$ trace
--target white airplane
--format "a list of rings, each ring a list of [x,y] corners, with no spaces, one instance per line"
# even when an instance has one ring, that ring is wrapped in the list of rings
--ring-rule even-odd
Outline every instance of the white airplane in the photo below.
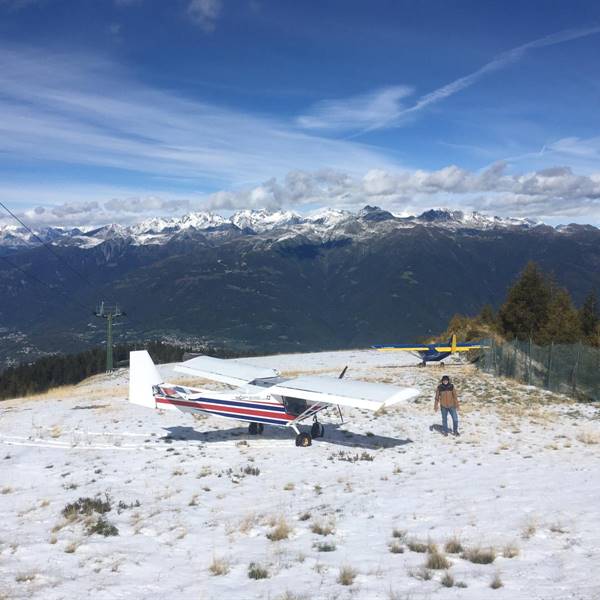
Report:
[[[249,434],[262,434],[265,424],[287,427],[296,432],[296,445],[304,447],[311,445],[313,438],[324,437],[324,428],[317,418],[318,413],[331,406],[336,406],[341,419],[341,406],[368,409],[373,411],[415,398],[420,390],[366,382],[342,380],[345,371],[337,378],[318,376],[307,376],[285,379],[274,369],[259,367],[235,360],[226,360],[205,356],[193,358],[176,366],[175,371],[234,386],[234,390],[226,391],[205,390],[164,382],[147,351],[132,351],[130,355],[129,401],[142,406],[161,409],[174,409],[189,413],[202,412],[249,423]],[[310,434],[299,430],[298,424],[312,417],[313,421]]]

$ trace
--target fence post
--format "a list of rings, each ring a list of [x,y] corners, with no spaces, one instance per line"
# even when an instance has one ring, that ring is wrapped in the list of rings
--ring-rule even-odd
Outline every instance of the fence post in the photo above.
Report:
[[[552,341],[550,345],[549,353],[549,357],[547,369],[546,385],[546,389],[551,390],[551,372],[552,368],[553,352],[554,342]]]
[[[529,338],[528,349],[528,355],[527,376],[527,382],[530,387],[531,384],[531,379],[532,359],[531,355],[532,347],[532,340],[530,336]]]
[[[577,353],[575,362],[573,367],[572,378],[572,394],[573,398],[576,398],[577,384],[577,373],[581,352],[582,346],[580,341],[577,345]]]

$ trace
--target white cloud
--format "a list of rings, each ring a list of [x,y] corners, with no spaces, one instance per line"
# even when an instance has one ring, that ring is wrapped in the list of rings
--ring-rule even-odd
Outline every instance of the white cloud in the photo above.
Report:
[[[392,163],[384,154],[366,145],[350,141],[332,140],[300,132],[285,122],[187,99],[172,93],[151,88],[131,79],[113,63],[96,57],[57,55],[11,48],[0,48],[0,150],[15,158],[134,171],[148,178],[167,177],[186,183],[189,189],[212,189],[256,182],[297,168],[311,170],[323,165],[354,172],[380,165],[391,168]]]
[[[358,128],[367,128],[374,129],[397,120],[404,110],[400,102],[412,93],[412,89],[405,86],[393,86],[380,89],[367,94],[345,99],[320,101],[310,113],[299,117],[297,121],[300,126],[309,129],[320,129],[343,130]]]
[[[507,174],[505,163],[497,163],[480,172],[472,172],[453,165],[434,171],[417,170],[392,172],[380,169],[370,170],[360,178],[336,171],[306,172],[291,172],[281,182],[271,179],[256,187],[234,192],[219,192],[208,197],[206,206],[213,209],[260,208],[295,208],[300,209],[317,205],[353,208],[367,204],[373,204],[405,214],[420,212],[433,206],[446,205],[465,210],[482,210],[503,216],[524,216],[538,218],[580,217],[594,223],[600,223],[600,173],[588,176],[574,174],[569,168],[561,167],[520,174]]]
[[[19,214],[26,223],[39,227],[44,226],[71,227],[88,227],[104,225],[113,223],[126,224],[134,223],[149,217],[164,215],[182,214],[190,211],[192,204],[189,200],[179,200],[165,199],[156,196],[130,197],[114,198],[104,201],[67,202],[49,206],[36,206],[25,210]],[[0,224],[15,224],[7,214],[0,216]]]
[[[216,26],[216,22],[222,11],[222,0],[191,0],[187,8],[187,13],[192,20],[206,32],[211,32],[215,30]]]
[[[600,224],[600,172],[588,175],[575,174],[570,168],[561,166],[523,173],[508,174],[506,163],[496,163],[483,170],[475,172],[451,165],[438,170],[398,170],[370,169],[360,176],[337,170],[328,169],[311,172],[296,170],[279,179],[270,177],[261,184],[236,190],[229,189],[206,195],[178,196],[164,192],[160,194],[135,193],[131,190],[98,188],[92,191],[95,198],[87,201],[78,200],[81,190],[64,188],[65,201],[52,203],[58,195],[32,190],[23,193],[39,200],[34,208],[22,208],[19,212],[28,222],[36,225],[73,226],[87,226],[114,223],[129,224],[151,216],[173,216],[196,210],[226,211],[249,208],[274,210],[292,208],[302,212],[317,207],[358,208],[367,204],[380,206],[402,215],[416,214],[436,206],[446,206],[467,211],[478,210],[500,216],[518,216],[544,219],[553,222],[569,220]],[[15,190],[1,189],[0,198],[4,201],[15,197]],[[7,215],[0,214],[0,223],[11,223]]]
[[[297,122],[301,127],[337,130],[358,130],[362,133],[385,127],[396,127],[402,125],[410,116],[471,86],[484,76],[518,61],[530,50],[554,45],[600,33],[600,26],[586,28],[565,30],[532,41],[502,53],[472,73],[457,79],[419,98],[412,106],[402,107],[399,102],[411,93],[411,88],[404,86],[390,86],[359,96],[343,99],[320,101],[306,114],[298,117]]]

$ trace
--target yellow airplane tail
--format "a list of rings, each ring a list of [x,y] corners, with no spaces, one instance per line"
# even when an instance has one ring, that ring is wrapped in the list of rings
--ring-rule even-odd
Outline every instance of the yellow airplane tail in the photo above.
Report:
[[[451,345],[450,343],[451,349],[451,353],[452,353],[456,352],[457,348],[457,338],[456,334],[452,334],[451,339]]]

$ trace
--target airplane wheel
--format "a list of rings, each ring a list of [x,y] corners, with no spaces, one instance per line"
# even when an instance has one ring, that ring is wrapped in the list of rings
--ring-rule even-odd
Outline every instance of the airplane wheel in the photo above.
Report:
[[[249,426],[249,434],[252,435],[257,435],[258,431],[258,423],[250,423]]]
[[[260,423],[258,423],[257,426],[257,433],[260,435],[262,435],[264,431],[264,424]]]
[[[296,446],[303,447],[307,447],[311,445],[312,441],[311,436],[307,433],[303,432],[296,436]]]
[[[440,367],[444,367],[444,362],[440,362]]]
[[[314,422],[311,427],[311,434],[312,438],[319,438],[324,436],[324,427],[321,423],[317,422]]]

